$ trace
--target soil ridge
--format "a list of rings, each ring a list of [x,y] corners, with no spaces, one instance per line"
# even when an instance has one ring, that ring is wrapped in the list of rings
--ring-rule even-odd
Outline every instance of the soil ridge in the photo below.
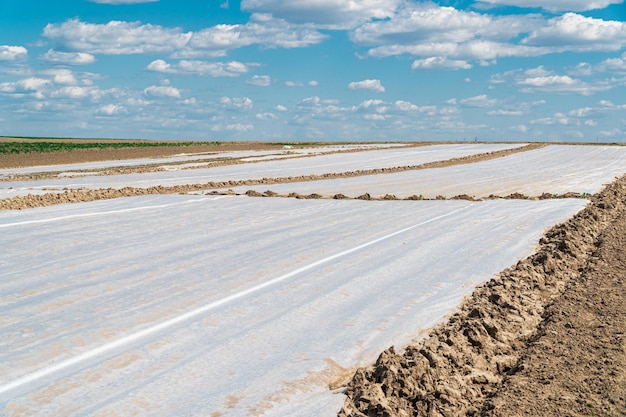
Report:
[[[373,365],[358,369],[347,386],[345,403],[337,416],[342,417],[385,416],[475,416],[504,407],[496,395],[505,380],[512,378],[524,369],[522,359],[528,347],[537,337],[549,305],[563,293],[570,282],[580,280],[583,273],[588,270],[593,255],[601,245],[601,235],[619,218],[626,215],[626,175],[604,187],[602,191],[591,197],[589,204],[569,220],[548,230],[540,241],[536,252],[477,288],[447,321],[432,329],[427,338],[409,344],[400,355],[392,346],[384,351]],[[524,415],[504,413],[491,415]]]

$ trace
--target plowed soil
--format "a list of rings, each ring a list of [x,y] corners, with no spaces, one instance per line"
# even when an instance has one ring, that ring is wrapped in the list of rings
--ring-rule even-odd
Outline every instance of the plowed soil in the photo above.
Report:
[[[80,149],[62,152],[48,152],[21,154],[0,154],[0,168],[10,168],[90,162],[132,159],[165,157],[180,154],[204,153],[249,150],[275,150],[282,149],[283,145],[258,142],[236,142],[230,143],[226,142],[219,144],[209,144],[182,146],[131,147],[116,149]],[[2,138],[1,141],[16,141],[16,139]]]
[[[347,385],[345,405],[339,413],[341,417],[388,416],[626,416],[626,177],[622,177],[594,196],[586,208],[564,224],[556,226],[546,233],[535,253],[477,289],[448,321],[433,329],[427,338],[412,343],[399,353],[392,347],[382,353],[375,364],[358,370]]]
[[[626,416],[626,176],[615,181],[593,197],[586,208],[570,220],[548,231],[533,254],[478,288],[447,321],[433,329],[427,337],[399,349],[389,348],[369,367],[358,369],[345,388],[346,402],[338,415],[342,417],[385,416],[480,416],[497,417],[524,416]],[[134,150],[92,150],[43,154],[0,156],[0,168],[160,156],[182,153],[253,149],[273,149],[263,144],[246,143],[197,148],[138,148]],[[204,188],[207,184],[178,187],[154,187],[149,189],[85,190],[0,200],[0,209],[15,209],[140,194],[186,192]],[[451,163],[476,162],[477,157]],[[483,155],[486,159],[503,155]],[[224,188],[240,184],[220,184]]]

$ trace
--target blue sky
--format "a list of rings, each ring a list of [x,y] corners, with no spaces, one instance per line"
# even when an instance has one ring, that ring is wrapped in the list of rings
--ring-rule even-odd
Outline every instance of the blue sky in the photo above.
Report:
[[[306,141],[397,141],[402,140],[567,141],[626,142],[626,6],[622,0],[500,0],[431,2],[410,0],[90,0],[0,0],[0,135],[215,140]]]

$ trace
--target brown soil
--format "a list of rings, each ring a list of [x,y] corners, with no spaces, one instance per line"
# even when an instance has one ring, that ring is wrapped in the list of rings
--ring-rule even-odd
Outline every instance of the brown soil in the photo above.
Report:
[[[381,354],[374,365],[357,370],[345,389],[346,401],[338,416],[449,416],[478,415],[492,417],[527,416],[626,416],[626,250],[626,176],[616,181],[594,196],[587,208],[565,223],[551,229],[542,240],[535,253],[476,290],[449,320],[432,330],[427,338],[410,344],[397,354],[393,347]],[[180,193],[211,188],[226,188],[236,186],[334,178],[471,163],[533,148],[539,145],[527,148],[454,159],[415,167],[401,167],[374,172],[364,171],[316,176],[188,185],[184,186],[70,191],[0,200],[0,209],[16,209],[71,202],[88,201],[146,194]],[[279,149],[280,145],[250,143],[226,144],[220,146],[148,148],[62,152],[52,154],[0,155],[0,168],[164,156],[182,153],[213,152],[250,149]],[[305,196],[289,195],[300,198],[321,198],[317,195]],[[533,198],[555,198],[552,194]],[[359,199],[373,199],[368,193]],[[275,196],[269,191],[259,196]],[[456,198],[473,199],[462,194]],[[508,198],[530,198],[521,195]]]
[[[497,417],[524,416],[626,416],[626,232],[626,177],[622,177],[593,197],[587,207],[568,221],[549,230],[542,239],[535,253],[478,288],[449,320],[433,329],[425,339],[411,343],[399,354],[392,347],[382,353],[374,365],[357,370],[346,389],[346,400],[338,416],[482,416]]]
[[[419,165],[323,174],[291,177],[271,178],[265,178],[258,180],[250,180],[215,182],[166,187],[162,186],[145,188],[126,187],[122,189],[74,190],[36,195],[19,196],[6,199],[0,199],[0,210],[13,210],[46,206],[64,203],[81,202],[150,194],[171,194],[184,193],[209,189],[227,189],[232,187],[320,180],[399,172],[401,171],[433,168],[472,163],[501,157],[542,147],[542,144],[531,144],[523,147],[431,162]],[[60,152],[57,156],[61,164],[75,163],[74,152]],[[45,174],[10,176],[9,180],[21,181],[46,178]],[[263,194],[257,193],[247,193],[251,196],[278,196],[278,194],[269,191]],[[115,174],[125,171],[125,167],[107,170],[106,174]],[[309,196],[289,195],[289,197],[308,198],[321,198],[322,196]],[[37,156],[46,154],[33,154],[32,158],[26,161],[37,161]],[[139,148],[146,151],[160,149],[158,148]],[[381,199],[396,199],[392,196],[385,196]],[[140,169],[136,172],[148,172],[150,168],[144,170]],[[457,196],[461,198],[473,199],[469,196]],[[418,195],[408,199],[421,199]],[[242,144],[235,144],[243,147],[250,145]],[[238,161],[230,161],[225,163],[238,163]],[[425,144],[413,144],[413,146],[421,146]],[[176,154],[181,152],[172,152]]]
[[[265,150],[282,149],[283,145],[258,142],[225,142],[220,144],[215,144],[180,146],[130,147],[119,149],[89,149],[60,152],[17,154],[0,154],[0,169],[48,165],[54,165],[89,162],[163,157],[186,153],[207,153],[246,150]],[[1,140],[8,141],[11,139],[3,138]]]

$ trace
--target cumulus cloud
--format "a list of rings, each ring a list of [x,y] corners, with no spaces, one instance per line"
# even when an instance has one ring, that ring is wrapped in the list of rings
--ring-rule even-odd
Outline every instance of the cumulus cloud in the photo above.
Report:
[[[531,57],[568,51],[620,50],[626,46],[626,22],[597,19],[569,12],[548,20],[540,14],[493,15],[441,6],[431,2],[411,2],[404,5],[390,18],[366,23],[354,29],[350,35],[352,41],[358,45],[370,47],[364,56],[379,58],[401,55],[410,55],[418,58],[413,62],[412,69],[466,69],[471,67],[471,61],[477,61],[482,65],[492,65],[497,58],[512,57]],[[585,2],[587,6],[592,7],[593,2]]]
[[[525,133],[529,130],[527,126],[523,124],[519,124],[521,125],[512,126],[508,129],[515,132]]]
[[[175,58],[191,58],[224,56],[230,50],[252,45],[262,45],[269,48],[299,48],[323,42],[328,36],[321,33],[309,25],[296,25],[267,14],[252,14],[247,24],[220,24],[194,32],[185,32],[180,28],[171,28],[138,22],[112,21],[105,24],[98,24],[83,22],[77,19],[72,19],[60,24],[48,24],[44,29],[43,36],[54,41],[63,49],[74,52],[114,55],[168,53]]]
[[[271,48],[299,48],[323,42],[328,37],[309,26],[291,24],[282,19],[278,19],[266,14],[253,14],[248,23],[231,25],[223,24],[204,29],[193,34],[186,48],[177,52],[175,56],[183,58],[202,56],[222,56],[229,50],[256,44]]]
[[[264,113],[258,113],[256,114],[256,118],[260,120],[275,120],[279,118],[274,114],[270,112],[266,112]]]
[[[107,104],[96,109],[95,113],[110,116],[118,114],[128,113],[125,107],[120,105],[111,104]]]
[[[244,110],[250,110],[253,106],[253,101],[248,97],[240,97],[230,98],[225,96],[220,99],[220,103],[224,106],[231,109]]]
[[[144,89],[144,94],[148,96],[158,97],[162,97],[181,98],[180,90],[171,86],[154,86],[154,85]]]
[[[585,11],[605,8],[612,4],[618,4],[623,2],[623,0],[596,0],[592,1],[586,0],[480,0],[480,3],[485,3],[496,6],[514,6],[528,8],[542,8],[545,10],[553,12],[564,11]]]
[[[267,13],[294,23],[304,24],[309,23],[332,29],[350,29],[359,23],[375,19],[384,19],[392,16],[396,9],[402,4],[402,0],[373,0],[363,1],[341,0],[293,0],[289,1],[279,0],[243,0],[241,4],[242,9],[247,11]]]
[[[368,90],[378,92],[384,92],[385,90],[384,86],[382,85],[380,80],[376,79],[367,79],[361,81],[353,82],[349,83],[348,88],[352,90]]]
[[[15,93],[19,94],[36,92],[40,92],[40,90],[51,83],[50,80],[36,77],[30,77],[14,82],[6,82],[0,83],[0,92],[9,93]]]
[[[247,83],[255,86],[266,87],[270,85],[271,83],[271,77],[266,75],[261,76],[259,75],[254,75]]]
[[[78,80],[72,71],[68,69],[53,69],[45,71],[45,74],[51,76],[52,80],[55,84],[68,85],[74,85],[78,84]]]
[[[526,85],[534,87],[542,87],[559,85],[562,86],[571,86],[580,83],[580,80],[576,80],[566,75],[551,75],[547,76],[543,76],[533,77],[522,79],[516,82],[519,85]]]
[[[174,65],[170,64],[163,60],[158,59],[151,62],[147,67],[148,70],[157,72],[177,74],[192,74],[204,76],[219,77],[236,77],[246,73],[250,70],[247,65],[237,61],[225,62],[211,62],[192,60],[182,60]]]
[[[51,94],[52,97],[59,98],[82,99],[90,96],[90,88],[86,87],[76,86],[67,86],[54,91]]]
[[[0,45],[0,61],[11,61],[15,60],[24,59],[27,57],[28,51],[27,49],[21,46]]]
[[[498,101],[494,99],[490,99],[487,95],[480,95],[476,96],[463,99],[458,101],[462,105],[470,107],[490,107],[494,106]]]
[[[51,49],[49,51],[39,57],[44,61],[54,63],[73,65],[82,65],[91,64],[97,61],[96,60],[95,56],[91,54],[83,52],[62,52]]]
[[[404,112],[426,112],[430,114],[434,114],[437,110],[437,106],[419,106],[407,101],[397,100],[394,104],[397,109]]]
[[[520,110],[513,110],[497,109],[499,110],[494,110],[487,112],[487,115],[492,116],[520,116],[524,114],[524,112]]]
[[[428,58],[415,60],[411,67],[414,70],[422,70],[445,69],[471,69],[473,66],[464,60],[450,60],[444,57],[430,57]]]
[[[192,35],[191,31],[184,34],[180,28],[165,28],[159,25],[143,24],[138,22],[111,21],[106,24],[95,24],[82,22],[77,19],[72,19],[60,24],[48,24],[44,29],[43,35],[70,50],[113,55],[158,53],[170,52],[185,47]]]
[[[618,86],[613,80],[595,80],[591,82],[586,82],[568,75],[560,75],[546,69],[541,66],[524,71],[520,70],[510,71],[492,76],[490,83],[495,84],[510,83],[521,87],[521,91],[526,93],[533,92],[579,93],[577,94],[590,95],[600,91],[604,91],[609,90]]]
[[[224,131],[245,132],[250,131],[254,129],[254,126],[250,124],[236,123],[229,124],[219,124],[212,126],[211,131]]]
[[[524,56],[536,56],[547,53],[547,49],[536,46],[515,44],[513,40],[535,29],[539,29],[545,26],[545,21],[540,15],[525,15],[493,16],[470,11],[463,11],[450,7],[443,7],[429,2],[409,3],[390,19],[367,23],[354,30],[351,34],[351,38],[356,44],[371,46],[366,56],[373,57],[385,57],[405,54],[425,58],[414,63],[414,69],[444,68],[453,69],[468,68],[470,64],[464,61],[473,60],[486,62],[501,57]]]
[[[579,51],[612,50],[618,50],[626,46],[626,23],[618,21],[608,21],[584,16],[574,13],[567,13],[549,20],[546,26],[532,31],[526,38],[522,40],[522,44],[535,46],[550,47],[552,51],[556,52],[568,50]]]

